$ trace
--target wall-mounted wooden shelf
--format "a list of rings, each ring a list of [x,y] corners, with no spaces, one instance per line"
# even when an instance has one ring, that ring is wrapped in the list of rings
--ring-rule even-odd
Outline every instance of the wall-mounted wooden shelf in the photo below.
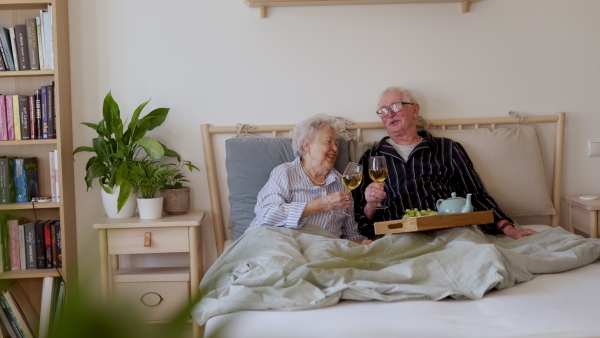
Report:
[[[406,4],[429,3],[461,3],[461,10],[463,14],[469,12],[471,2],[480,1],[482,0],[471,0],[467,1],[459,0],[244,0],[249,7],[256,8],[260,8],[260,18],[267,18],[267,7],[282,7],[305,6],[320,6],[343,5],[362,5],[385,4]]]

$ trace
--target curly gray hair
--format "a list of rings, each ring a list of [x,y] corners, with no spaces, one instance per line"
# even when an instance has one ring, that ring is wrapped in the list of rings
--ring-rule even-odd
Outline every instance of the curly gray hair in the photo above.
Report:
[[[339,132],[336,127],[336,122],[335,118],[326,114],[316,114],[297,124],[293,131],[292,145],[295,157],[303,157],[306,153],[303,147],[304,144],[309,144],[316,140],[319,130],[323,127],[328,127],[335,131],[335,132],[339,137]]]
[[[403,93],[405,102],[415,103],[419,103],[418,102],[413,92],[408,89],[405,88],[392,86],[385,89],[380,95],[378,103],[378,105],[381,100],[381,99],[386,93],[391,92],[395,92],[397,91]]]

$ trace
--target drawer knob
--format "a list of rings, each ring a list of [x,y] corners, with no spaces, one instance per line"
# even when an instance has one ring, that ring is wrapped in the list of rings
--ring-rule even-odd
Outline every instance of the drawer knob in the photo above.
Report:
[[[151,241],[152,233],[150,232],[146,232],[144,238],[144,246],[146,247],[150,247],[151,245]]]
[[[155,292],[146,292],[140,299],[140,301],[145,305],[149,307],[155,307],[159,305],[164,299],[161,295]]]

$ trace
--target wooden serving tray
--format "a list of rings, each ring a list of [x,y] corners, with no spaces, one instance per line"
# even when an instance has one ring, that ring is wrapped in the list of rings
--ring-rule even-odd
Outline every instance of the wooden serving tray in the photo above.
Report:
[[[389,221],[378,222],[374,223],[375,227],[375,234],[382,234],[401,233],[422,231],[470,225],[494,223],[493,212],[492,210],[483,211],[445,215],[436,215],[416,217]]]

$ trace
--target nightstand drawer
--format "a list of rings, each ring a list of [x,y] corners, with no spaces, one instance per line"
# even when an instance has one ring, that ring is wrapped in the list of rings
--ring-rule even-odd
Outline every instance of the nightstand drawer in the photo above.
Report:
[[[169,320],[175,318],[187,305],[190,295],[190,286],[188,282],[142,282],[140,283],[114,283],[114,296],[119,302],[124,301],[132,305],[132,310],[137,312],[143,320],[152,321],[156,321]]]
[[[134,228],[112,229],[107,229],[108,254],[137,254],[158,253],[181,252],[189,252],[188,227],[171,227],[157,228],[150,227],[146,228]]]

